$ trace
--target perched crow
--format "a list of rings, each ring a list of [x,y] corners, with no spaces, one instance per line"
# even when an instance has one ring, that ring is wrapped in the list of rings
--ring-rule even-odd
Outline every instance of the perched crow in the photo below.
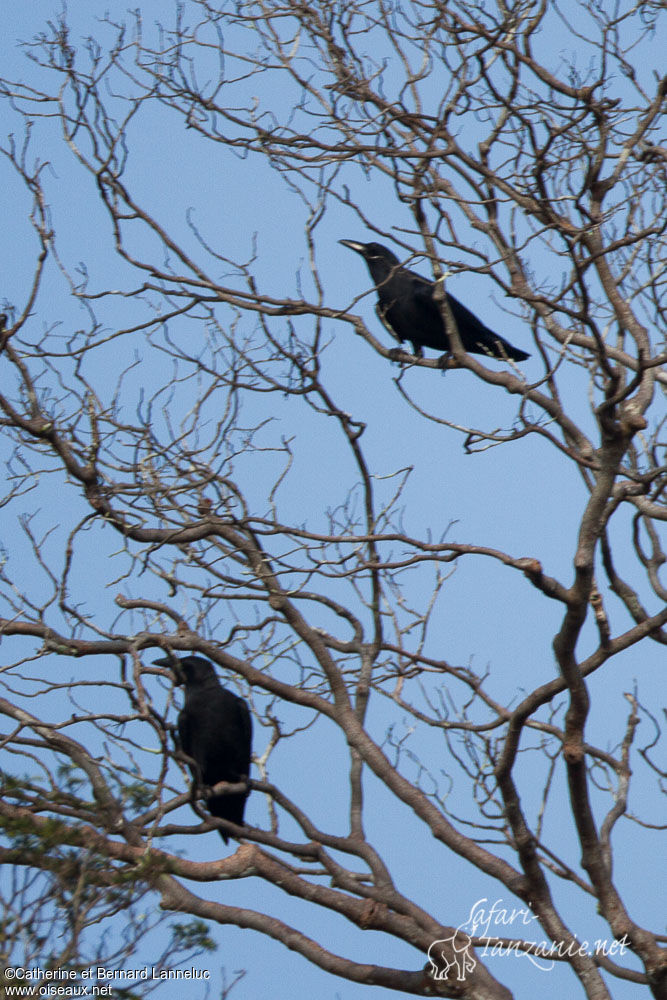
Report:
[[[444,353],[449,352],[450,345],[439,305],[434,299],[434,283],[402,266],[396,256],[387,248],[375,242],[365,243],[349,240],[339,240],[341,244],[354,250],[363,257],[378,291],[378,309],[380,317],[391,329],[399,342],[411,341],[415,355],[422,356],[424,346]],[[505,339],[488,328],[469,310],[447,292],[446,297],[456,323],[463,348],[468,352],[482,354],[500,359],[525,360],[529,354],[513,346]]]
[[[178,730],[182,749],[196,764],[190,765],[196,787],[206,786],[210,787],[221,781],[236,783],[247,779],[250,769],[252,723],[248,705],[243,699],[221,686],[211,663],[202,657],[190,655],[181,659],[166,657],[153,662],[157,665],[170,667],[176,677],[176,683],[184,686],[185,694],[184,705],[178,717]],[[206,805],[210,814],[242,826],[245,803],[249,791],[237,794],[217,795],[208,798]],[[219,830],[224,842],[228,844],[228,834]]]

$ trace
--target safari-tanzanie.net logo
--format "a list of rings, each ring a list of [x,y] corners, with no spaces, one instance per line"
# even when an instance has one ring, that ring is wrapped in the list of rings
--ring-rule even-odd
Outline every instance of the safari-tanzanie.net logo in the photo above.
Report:
[[[624,955],[629,946],[626,936],[617,940],[596,939],[592,942],[581,940],[575,935],[567,941],[532,940],[524,930],[538,919],[529,907],[506,907],[501,898],[491,902],[485,896],[473,904],[466,920],[455,928],[452,933],[433,942],[428,949],[429,972],[433,979],[465,981],[467,973],[472,972],[477,964],[474,949],[478,958],[509,956],[528,959],[540,971],[550,971],[558,960],[566,960],[577,955],[610,957]]]

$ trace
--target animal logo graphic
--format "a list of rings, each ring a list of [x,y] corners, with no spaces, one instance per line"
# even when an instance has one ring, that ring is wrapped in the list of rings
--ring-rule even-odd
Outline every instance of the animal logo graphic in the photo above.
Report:
[[[469,952],[472,947],[472,940],[469,934],[459,927],[448,937],[434,941],[428,949],[428,956],[430,964],[429,972],[434,980],[444,980],[449,979],[450,970],[456,967],[457,972],[456,979],[464,982],[467,972],[473,971],[477,963]]]

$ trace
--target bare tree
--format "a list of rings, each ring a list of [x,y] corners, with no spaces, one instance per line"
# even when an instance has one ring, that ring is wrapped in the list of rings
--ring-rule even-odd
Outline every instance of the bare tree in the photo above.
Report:
[[[226,5],[190,0],[158,29],[141,19],[99,22],[94,40],[61,17],[27,45],[29,79],[1,83],[8,108],[20,120],[3,151],[31,199],[29,218],[36,240],[33,275],[17,293],[5,287],[0,408],[7,469],[2,597],[3,837],[0,860],[62,880],[74,856],[101,892],[117,882],[151,892],[164,910],[258,931],[343,979],[419,996],[510,997],[499,956],[517,952],[568,966],[586,998],[609,998],[618,979],[667,997],[666,937],[647,925],[627,876],[642,851],[650,887],[659,871],[660,718],[653,704],[655,654],[667,641],[661,524],[667,519],[664,433],[667,175],[663,135],[667,79],[656,72],[659,3],[521,3],[247,2]],[[354,222],[439,283],[464,271],[498,299],[497,317],[532,335],[533,360],[522,368],[464,354],[443,294],[441,305],[453,349],[444,360],[391,352],[372,312],[356,306],[370,289],[357,261],[344,257],[361,296],[328,287],[325,254]],[[222,860],[196,861],[179,849],[225,821],[191,818],[186,764],[175,750],[171,678],[151,663],[159,652],[194,651],[215,663],[250,701],[257,721],[250,807],[238,850]],[[541,663],[517,664],[517,680],[454,662],[441,612],[457,582],[450,570],[470,562],[482,580],[501,564],[506,582],[493,590],[511,632],[537,636]],[[551,529],[568,561],[568,575],[552,571],[538,546],[454,537],[459,509],[443,515],[439,479],[462,442],[493,520],[511,478],[522,482],[523,510],[512,510],[512,539],[523,539],[547,467],[556,499]],[[215,888],[221,880],[253,880],[413,948],[411,964],[360,962],[267,905],[229,905]],[[386,849],[377,798],[391,802],[390,827],[415,829],[414,870],[436,845],[441,871],[505,895],[532,926],[510,919],[505,935],[489,909],[463,921],[457,899],[421,901]],[[257,199],[265,220],[246,260],[231,252],[203,203],[178,225],[151,195],[153,179],[175,177],[180,156],[240,215]],[[276,182],[291,208],[293,229],[280,235],[285,257],[305,260],[290,287],[276,292],[267,245]],[[300,775],[281,763],[290,746],[307,759],[315,733],[334,809],[314,807]],[[74,158],[70,201],[85,231],[89,212],[100,245],[73,251],[54,175],[65,153]],[[479,426],[455,413],[455,383],[460,379],[492,408]],[[484,613],[481,600],[471,609],[468,655],[475,654]],[[582,946],[582,930],[596,922],[609,947]],[[248,201],[232,205],[227,182],[237,170]],[[351,392],[346,373],[366,373],[365,391]],[[377,446],[384,426],[392,454]],[[502,453],[503,478],[489,471]],[[579,512],[560,522],[559,507]]]

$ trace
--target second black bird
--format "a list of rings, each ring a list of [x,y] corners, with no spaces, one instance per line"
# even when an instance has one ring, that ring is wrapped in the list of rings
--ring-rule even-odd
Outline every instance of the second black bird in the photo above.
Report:
[[[178,717],[178,731],[182,749],[194,762],[191,768],[195,785],[211,787],[220,782],[238,783],[247,779],[250,769],[252,726],[250,712],[246,701],[220,685],[212,664],[202,657],[190,655],[181,659],[167,657],[154,661],[157,665],[170,667],[176,677],[176,683],[183,685],[185,692],[184,705]],[[241,793],[211,796],[207,799],[206,806],[211,815],[242,826],[245,804],[248,794],[247,790]],[[228,835],[220,829],[224,842],[228,843]]]
[[[351,240],[339,240],[340,243],[354,250],[364,258],[378,293],[378,310],[382,319],[393,332],[399,342],[411,341],[415,355],[422,356],[424,346],[445,353],[450,351],[450,343],[439,304],[434,300],[435,284],[401,265],[399,260],[389,249],[378,243],[363,243]],[[453,296],[446,292],[446,298],[456,323],[463,348],[468,352],[482,354],[495,358],[520,361],[529,357],[528,353],[516,347],[487,327],[468,309]]]

